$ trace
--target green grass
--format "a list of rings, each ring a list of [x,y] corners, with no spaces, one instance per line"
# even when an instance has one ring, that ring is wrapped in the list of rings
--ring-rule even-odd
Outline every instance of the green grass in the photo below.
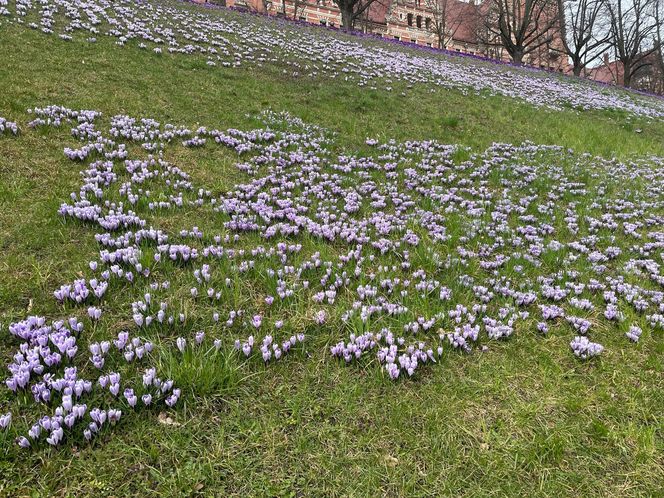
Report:
[[[416,496],[661,496],[664,483],[662,428],[664,342],[660,334],[650,334],[636,347],[625,347],[623,337],[607,339],[608,352],[597,362],[580,363],[569,352],[567,335],[553,334],[545,338],[520,333],[507,342],[493,342],[489,351],[468,356],[447,353],[441,364],[407,382],[390,383],[373,367],[343,366],[329,357],[325,347],[341,335],[330,325],[279,363],[266,367],[219,353],[210,363],[191,350],[182,358],[165,351],[156,360],[186,391],[181,406],[168,414],[173,423],[161,423],[158,409],[125,418],[121,430],[106,433],[92,443],[22,454],[8,448],[10,441],[0,441],[0,496],[69,496]],[[430,139],[465,145],[479,152],[495,141],[557,144],[583,152],[625,158],[649,154],[664,155],[664,124],[607,112],[547,111],[501,97],[465,96],[455,91],[414,88],[402,97],[397,84],[393,93],[362,90],[350,83],[284,77],[279,68],[268,66],[261,70],[209,68],[203,58],[159,56],[130,47],[119,48],[103,37],[95,45],[79,41],[65,43],[32,31],[3,27],[0,31],[0,116],[27,123],[26,108],[50,104],[101,110],[106,116],[123,113],[191,126],[251,128],[258,125],[252,116],[267,108],[286,111],[335,132],[335,148],[363,150],[364,138]],[[0,137],[0,324],[16,320],[28,314],[62,315],[50,293],[96,255],[97,246],[88,227],[58,219],[56,209],[79,184],[79,168],[62,156],[62,147],[75,141],[64,130],[26,131],[19,138]],[[218,150],[176,150],[167,153],[198,181],[219,191],[238,180],[231,158]],[[140,289],[114,293],[103,307],[109,310],[97,337],[127,325],[128,303],[142,295]],[[252,303],[261,295],[259,274],[237,283],[243,291],[227,299]],[[14,345],[1,330],[0,357],[7,364]],[[173,229],[190,226],[189,219],[165,216],[163,222]],[[0,389],[0,408],[15,403],[5,388]],[[175,269],[169,278],[186,283],[192,274]],[[173,333],[158,339],[172,346]],[[291,327],[309,310],[298,310]]]

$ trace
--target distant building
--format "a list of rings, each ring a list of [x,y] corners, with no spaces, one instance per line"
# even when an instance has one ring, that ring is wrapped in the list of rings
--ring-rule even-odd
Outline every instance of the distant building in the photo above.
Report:
[[[664,94],[664,62],[660,51],[654,51],[644,57],[639,64],[643,64],[632,77],[630,87],[640,90],[660,94]],[[624,81],[624,71],[622,63],[616,60],[610,60],[608,53],[605,53],[601,64],[587,70],[587,77],[594,80],[608,84],[615,85],[623,85]]]

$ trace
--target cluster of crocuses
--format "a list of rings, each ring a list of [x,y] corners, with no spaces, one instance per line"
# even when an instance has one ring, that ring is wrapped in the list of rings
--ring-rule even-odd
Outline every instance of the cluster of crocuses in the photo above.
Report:
[[[148,50],[160,57],[167,53],[173,55],[204,58],[210,71],[217,71],[217,67],[230,68],[249,66],[258,71],[267,64],[275,65],[294,77],[323,78],[353,82],[360,87],[376,91],[391,92],[398,81],[404,93],[417,85],[430,89],[451,88],[464,93],[489,93],[520,99],[536,106],[560,109],[569,106],[580,110],[597,109],[617,109],[643,116],[658,118],[664,117],[664,102],[656,98],[623,92],[617,89],[553,74],[483,62],[473,58],[448,57],[425,50],[404,50],[392,43],[366,43],[358,37],[349,38],[325,29],[318,29],[222,10],[195,10],[185,3],[169,5],[121,0],[111,3],[105,0],[43,0],[38,3],[15,0],[13,7],[0,7],[8,13],[7,22],[40,30],[47,35],[57,34],[63,41],[84,40],[94,44],[100,35],[115,38],[117,47],[130,46]],[[198,136],[184,139],[186,146],[202,146],[205,142],[205,136]],[[142,141],[146,150],[157,151],[157,141]],[[58,8],[67,10],[68,16],[55,17]],[[240,151],[250,150],[252,146],[246,143],[238,145]],[[84,152],[72,152],[72,158],[82,159]],[[225,137],[232,141],[232,134]]]
[[[34,377],[42,376],[50,369],[58,366],[68,359],[72,359],[78,351],[77,336],[83,329],[83,324],[72,316],[68,321],[60,320],[47,324],[45,317],[30,316],[25,320],[10,324],[8,331],[22,341],[18,350],[13,357],[13,362],[7,365],[11,375],[5,382],[8,388],[14,392],[27,388]],[[32,385],[35,399],[43,398],[50,399],[50,390],[47,395],[43,396],[41,390],[36,391]]]
[[[46,126],[53,126],[58,127],[64,124],[71,124],[72,122],[83,123],[91,123],[101,117],[101,113],[97,111],[87,110],[74,110],[63,106],[53,105],[42,108],[27,109],[29,114],[36,116],[33,120],[29,122],[29,127]]]
[[[36,403],[55,407],[54,414],[43,416],[31,426],[26,435],[19,435],[16,440],[19,446],[26,448],[37,445],[42,437],[50,445],[56,446],[61,443],[67,434],[73,433],[74,426],[86,422],[86,413],[91,419],[83,430],[83,436],[88,440],[101,429],[106,420],[112,425],[119,420],[122,412],[119,408],[103,409],[97,406],[88,411],[88,405],[80,401],[84,397],[92,397],[95,384],[92,380],[82,378],[76,365],[78,349],[77,340],[84,330],[83,323],[73,317],[66,321],[55,321],[49,324],[44,317],[31,316],[22,321],[13,323],[9,327],[10,333],[22,341],[8,368],[11,374],[5,385],[15,392],[29,389]],[[153,367],[143,375],[143,392],[141,400],[145,407],[161,399],[168,406],[174,406],[181,395],[172,380],[160,381]],[[130,340],[127,332],[120,332],[113,342],[127,362],[142,358],[152,350],[152,343],[143,341],[136,337]],[[90,362],[101,371],[104,365],[104,358],[111,350],[111,343],[107,341],[89,343]],[[117,398],[120,392],[120,373],[101,373],[96,383],[102,391],[107,388],[113,397]],[[124,402],[129,409],[136,408],[138,399],[132,387],[126,387],[123,393]],[[0,417],[0,429],[7,429],[13,416],[8,413]],[[92,320],[96,320],[97,313],[95,308],[90,308],[88,312]],[[64,363],[69,365],[63,368],[62,376],[58,376],[59,367]]]
[[[389,329],[383,329],[378,333],[367,332],[358,336],[350,334],[348,344],[342,341],[331,347],[330,351],[333,356],[343,358],[346,363],[358,360],[366,353],[375,350],[379,362],[384,365],[385,372],[392,380],[396,380],[403,373],[410,377],[414,374],[419,365],[436,362],[436,358],[440,358],[443,351],[442,342],[444,335],[440,335],[438,344],[435,351],[423,341],[418,341],[414,344],[407,344],[405,337],[395,337]]]
[[[108,281],[99,281],[93,278],[88,282],[84,279],[77,279],[71,284],[63,284],[58,290],[54,291],[54,295],[57,300],[62,302],[68,300],[74,301],[77,305],[85,302],[93,296],[100,300],[105,293],[108,287]],[[89,283],[90,288],[87,287]]]
[[[4,133],[9,133],[14,135],[18,135],[19,129],[17,123],[8,120],[0,116],[0,135]]]
[[[58,212],[66,220],[78,219],[94,229],[100,250],[79,279],[56,290],[55,297],[85,314],[95,330],[107,310],[109,293],[135,286],[143,297],[132,303],[126,318],[142,333],[188,328],[194,321],[206,324],[177,339],[173,347],[183,351],[203,344],[208,331],[221,327],[248,339],[235,342],[242,356],[260,355],[265,362],[279,359],[304,340],[302,326],[308,335],[346,329],[351,338],[339,341],[330,352],[346,362],[359,361],[374,353],[387,377],[395,379],[413,376],[443,356],[443,351],[485,349],[488,340],[507,340],[516,334],[581,334],[570,343],[575,356],[586,360],[598,355],[604,348],[583,335],[610,327],[623,342],[643,340],[642,331],[664,325],[664,293],[656,289],[663,279],[656,257],[664,248],[660,194],[664,187],[664,161],[657,158],[627,163],[571,154],[556,146],[496,144],[464,161],[456,159],[461,147],[429,141],[367,141],[372,149],[363,154],[335,153],[326,131],[286,115],[264,114],[265,129],[248,132],[202,128],[194,130],[126,116],[113,116],[109,130],[102,127],[99,113],[53,106],[33,111],[40,126],[70,124],[85,147],[99,142],[105,145],[82,159],[82,184]],[[30,317],[8,328],[22,342],[9,367],[8,387],[15,391],[30,389],[36,402],[56,405],[55,415],[38,422],[18,444],[33,445],[43,431],[48,442],[57,444],[90,415],[84,435],[87,439],[124,413],[160,401],[171,407],[182,394],[170,381],[161,381],[149,370],[142,388],[111,369],[110,353],[131,364],[149,361],[152,343],[126,330],[79,348],[84,326],[80,318],[47,323],[44,318]],[[236,154],[243,181],[219,194],[196,182],[181,168],[134,145],[154,144],[161,152],[195,138],[206,138],[205,147],[223,147]],[[158,226],[151,201],[156,198],[167,199],[169,213],[187,214],[187,227]],[[223,299],[245,280],[264,292],[242,309]],[[100,370],[97,382],[79,376],[80,355]],[[86,407],[96,388],[109,395],[114,407]],[[168,294],[179,290],[188,313],[172,312]],[[178,267],[178,280],[161,282],[154,277],[167,267]],[[210,234],[206,218],[216,218],[219,229]],[[618,332],[628,320],[627,338]],[[215,337],[214,348],[221,348],[224,341]],[[544,179],[553,186],[542,190]],[[592,327],[600,319],[605,327]]]
[[[630,326],[629,330],[625,334],[627,338],[634,342],[638,342],[642,332],[641,328],[633,325],[634,326]]]
[[[570,342],[570,346],[575,355],[580,358],[585,360],[601,354],[604,348],[600,343],[591,342],[586,336],[577,336]]]
[[[122,354],[126,362],[131,362],[135,360],[140,360],[147,356],[153,349],[153,343],[149,341],[144,341],[139,337],[135,337],[129,340],[129,332],[125,331],[121,331],[113,342],[116,347]],[[105,363],[105,358],[109,351],[111,344],[109,341],[103,341],[99,342],[93,342],[89,344],[90,358],[91,363],[98,369],[101,370]]]
[[[271,360],[279,360],[286,354],[298,343],[302,343],[306,337],[303,333],[298,333],[285,340],[280,344],[274,340],[273,336],[268,334],[263,339],[259,347],[262,359],[266,364]],[[241,352],[246,357],[250,357],[254,351],[255,341],[254,336],[250,335],[245,342],[236,338],[234,346],[236,350]]]

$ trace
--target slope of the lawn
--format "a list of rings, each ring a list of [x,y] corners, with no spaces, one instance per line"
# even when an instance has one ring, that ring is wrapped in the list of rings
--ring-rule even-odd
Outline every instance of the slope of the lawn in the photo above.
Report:
[[[192,377],[181,371],[181,383],[190,382],[183,405],[170,414],[175,424],[161,424],[156,417],[135,417],[121,430],[89,446],[10,455],[0,460],[0,495],[143,496],[310,495],[430,495],[481,496],[532,495],[617,496],[655,495],[662,490],[662,337],[636,348],[622,348],[605,363],[580,364],[568,353],[566,337],[537,338],[519,334],[507,344],[496,344],[488,354],[455,357],[416,381],[392,384],[373,371],[342,367],[317,348],[308,362],[293,358],[229,383]],[[400,140],[431,138],[481,149],[497,141],[551,143],[606,156],[664,155],[664,125],[611,112],[546,111],[504,98],[468,96],[452,91],[416,88],[405,94],[363,90],[350,83],[285,78],[278,66],[259,71],[207,67],[204,59],[157,56],[128,47],[119,49],[110,41],[64,43],[36,32],[10,27],[0,31],[0,115],[26,125],[28,107],[51,104],[128,114],[188,125],[247,128],[256,125],[250,115],[267,108],[285,111],[337,132],[338,147],[360,148],[367,135]],[[78,184],[78,168],[62,156],[62,133],[29,134],[0,140],[0,321],[4,324],[31,314],[58,314],[51,292],[95,254],[97,246],[87,229],[58,220],[56,208]],[[218,182],[230,181],[232,168],[218,170],[225,159],[207,151],[183,152],[176,159],[195,176]],[[0,351],[6,364],[12,349],[1,339]],[[119,296],[116,309],[126,312],[128,304]],[[196,390],[196,382],[207,382],[208,391]],[[0,404],[9,394],[2,389]]]

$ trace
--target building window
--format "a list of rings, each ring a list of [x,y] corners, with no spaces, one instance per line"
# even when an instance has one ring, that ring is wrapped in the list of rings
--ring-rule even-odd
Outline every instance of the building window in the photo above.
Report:
[[[394,36],[395,41],[396,40],[400,40],[400,37],[398,36]]]
[[[416,24],[417,28],[422,28],[422,16],[418,15],[416,18]]]
[[[301,21],[305,21],[306,23],[307,19],[305,16],[300,16],[299,19]]]
[[[426,18],[425,21],[425,26],[427,30],[429,30],[431,25],[431,18]]]
[[[428,41],[427,46],[431,48],[433,46],[431,42],[429,42]]]
[[[413,15],[412,13],[408,13],[407,16],[407,20],[408,26],[412,26],[413,24]]]
[[[416,41],[418,40],[414,39],[409,40],[411,41],[411,43],[415,44],[418,42]]]

